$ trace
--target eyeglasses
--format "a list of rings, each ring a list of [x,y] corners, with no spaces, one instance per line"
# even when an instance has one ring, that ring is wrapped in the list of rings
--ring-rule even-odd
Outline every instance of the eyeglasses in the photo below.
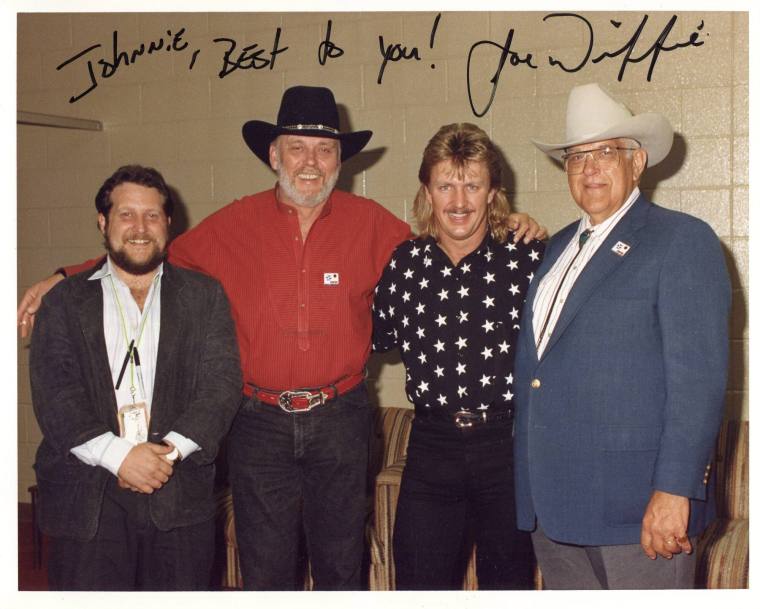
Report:
[[[607,146],[602,147],[589,150],[568,153],[562,156],[565,171],[570,175],[576,175],[583,172],[589,154],[600,169],[601,170],[607,170],[616,168],[619,164],[620,155],[619,150],[635,150],[638,148],[626,147]]]

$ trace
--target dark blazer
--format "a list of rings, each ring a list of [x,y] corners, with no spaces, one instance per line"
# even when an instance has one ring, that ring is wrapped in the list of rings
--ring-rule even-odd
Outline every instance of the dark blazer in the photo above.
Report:
[[[579,223],[570,224],[552,239],[527,295],[516,357],[516,393],[515,462],[518,527],[532,531],[537,519],[547,536],[556,541],[585,545],[639,544],[642,517],[653,489],[692,498],[689,534],[699,534],[712,517],[706,498],[708,466],[722,414],[728,357],[727,325],[730,302],[730,285],[720,244],[712,230],[699,219],[654,205],[640,196],[598,249],[573,286],[540,362],[537,358],[532,311],[537,286],[574,235]],[[622,257],[611,250],[620,241],[631,247]]]
[[[35,462],[39,493],[39,525],[48,535],[86,540],[96,533],[106,482],[113,475],[105,468],[86,465],[69,450],[108,431],[118,434],[117,409],[103,331],[103,297],[100,281],[88,281],[94,268],[61,282],[45,296],[37,316],[31,344],[30,365],[33,406],[43,437]],[[150,514],[157,527],[163,530],[203,522],[214,515],[213,487],[215,472],[214,462],[220,441],[226,433],[240,402],[242,385],[238,349],[228,302],[221,286],[212,278],[165,263],[161,286],[161,325],[149,433],[158,442],[171,430],[193,440],[202,448],[176,464],[169,482],[149,496]]]

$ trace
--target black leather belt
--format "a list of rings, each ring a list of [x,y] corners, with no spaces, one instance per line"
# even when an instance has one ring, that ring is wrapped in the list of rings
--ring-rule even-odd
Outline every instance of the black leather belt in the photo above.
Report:
[[[498,408],[500,409],[476,410],[472,410],[462,409],[454,413],[448,412],[436,412],[435,409],[427,410],[416,409],[415,417],[438,422],[452,422],[458,429],[465,429],[482,426],[492,422],[510,420],[514,419],[514,410],[511,408]]]

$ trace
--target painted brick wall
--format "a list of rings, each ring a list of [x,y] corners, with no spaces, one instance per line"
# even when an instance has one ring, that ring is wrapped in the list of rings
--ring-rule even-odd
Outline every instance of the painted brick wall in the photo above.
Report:
[[[621,81],[622,56],[593,63],[592,58],[627,45],[645,13],[583,13],[581,17],[544,18],[548,13],[443,13],[432,37],[435,13],[241,13],[18,14],[18,110],[100,120],[105,128],[99,132],[19,125],[18,130],[18,294],[61,264],[78,262],[102,251],[92,201],[99,185],[118,165],[133,162],[157,166],[181,197],[183,214],[176,219],[188,227],[238,196],[271,187],[275,176],[248,151],[240,135],[241,124],[252,117],[274,122],[282,90],[297,83],[331,86],[351,129],[373,129],[369,153],[344,165],[340,186],[376,200],[409,222],[422,147],[441,124],[460,121],[477,122],[500,145],[507,161],[507,187],[514,206],[535,216],[553,232],[578,217],[561,169],[531,145],[529,137],[551,140],[564,134],[565,97],[572,86],[597,80],[635,112],[664,112],[678,132],[669,161],[646,174],[642,188],[659,203],[704,218],[722,239],[734,287],[727,417],[748,419],[748,81],[748,17],[746,13],[677,13],[666,44],[704,42],[659,54],[649,83],[646,78],[653,56],[627,65]],[[40,437],[30,402],[27,343],[18,341],[18,407],[19,501],[28,501],[27,487],[35,481],[31,466]],[[393,355],[371,362],[373,383],[380,405],[405,404],[402,367]],[[121,50],[129,51],[163,38],[163,48],[101,78],[99,59],[113,62],[113,31]],[[269,58],[277,28],[282,28],[274,68],[230,70],[223,78],[224,54],[235,40],[235,58],[245,46],[260,66]],[[673,17],[673,13],[649,14],[631,57],[644,55]],[[421,58],[387,62],[379,85],[381,35],[386,49],[397,43]],[[332,19],[331,39],[344,53],[320,65],[317,52]],[[483,112],[509,30],[514,33],[490,110]],[[587,53],[592,29],[595,41],[587,65],[572,74],[549,64],[550,56],[573,68]],[[86,61],[91,61],[99,86],[74,104],[67,101],[91,86]],[[95,44],[103,45],[56,71],[57,66]],[[184,31],[171,50],[165,48],[183,27]],[[468,81],[474,106],[481,117],[475,116],[468,97]]]

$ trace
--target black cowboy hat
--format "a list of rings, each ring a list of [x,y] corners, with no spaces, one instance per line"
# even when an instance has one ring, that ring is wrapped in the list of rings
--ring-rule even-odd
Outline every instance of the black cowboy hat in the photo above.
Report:
[[[254,154],[269,166],[269,145],[276,137],[282,134],[338,139],[341,143],[341,162],[362,150],[372,136],[372,131],[364,131],[341,133],[339,129],[339,119],[337,107],[332,91],[324,87],[294,86],[285,91],[282,98],[276,125],[257,120],[252,120],[245,123],[242,129],[243,138]]]

